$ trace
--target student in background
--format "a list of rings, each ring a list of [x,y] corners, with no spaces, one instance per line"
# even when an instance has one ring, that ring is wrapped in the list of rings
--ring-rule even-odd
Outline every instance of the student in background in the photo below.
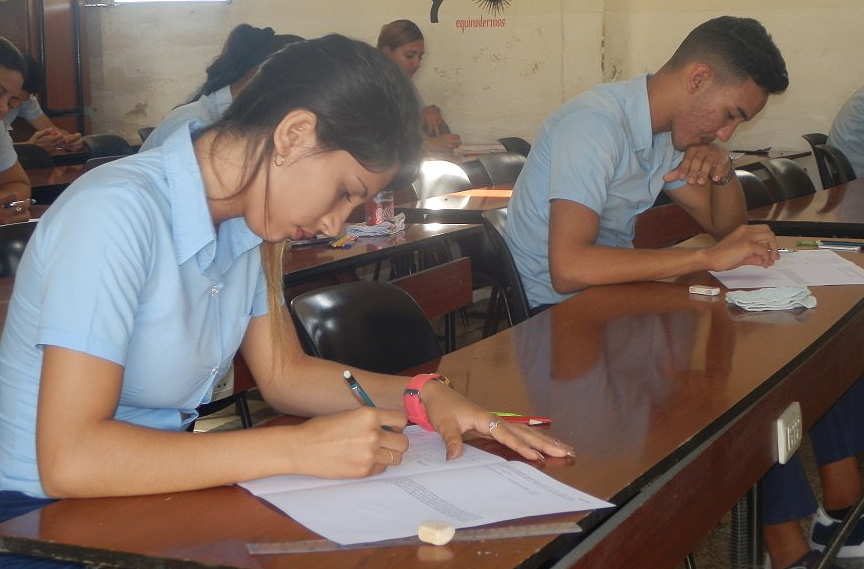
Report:
[[[333,35],[288,46],[269,58],[219,121],[195,133],[187,126],[175,131],[159,148],[104,165],[78,178],[42,217],[21,261],[0,345],[0,491],[0,513],[5,503],[36,508],[51,498],[148,494],[216,486],[285,472],[331,478],[363,477],[399,463],[407,445],[403,396],[409,379],[352,370],[378,408],[362,407],[341,377],[345,366],[305,355],[285,310],[282,286],[282,254],[286,239],[298,239],[318,233],[336,236],[349,212],[387,186],[413,178],[420,160],[419,105],[408,78],[393,64],[368,44]],[[411,381],[426,409],[421,413],[443,435],[449,458],[462,453],[462,433],[471,430],[495,438],[528,459],[574,452],[539,432],[504,423],[436,380]],[[192,433],[184,431],[239,348],[267,402],[282,412],[314,418],[300,425],[214,433]]]
[[[199,121],[208,126],[220,118],[239,92],[243,89],[266,58],[289,43],[304,41],[301,37],[293,35],[277,35],[270,27],[258,28],[245,23],[237,26],[231,31],[220,54],[206,69],[207,80],[186,103],[173,109],[148,136],[142,145],[140,151],[145,151],[161,145],[172,132],[188,121]]]
[[[713,140],[728,141],[739,124],[753,118],[766,104],[769,94],[782,93],[789,84],[784,59],[763,26],[753,19],[723,16],[695,27],[660,71],[625,82],[601,85],[568,101],[545,121],[515,186],[505,236],[526,289],[529,303],[535,311],[562,301],[588,286],[659,279],[704,270],[723,270],[746,264],[770,266],[778,257],[775,235],[765,226],[747,225],[745,201],[727,152]],[[805,568],[819,559],[801,532],[799,521],[818,509],[797,457],[793,462],[772,468],[764,483],[764,540],[775,568]],[[864,391],[858,385],[833,406],[811,432],[817,455],[826,507],[836,515],[855,502],[862,486],[853,455],[864,451],[864,433],[851,410],[864,408]],[[708,248],[633,249],[635,215],[651,206],[663,190],[718,241]],[[814,550],[824,546],[824,537],[836,524],[820,509],[812,536]],[[847,543],[851,555],[864,538],[864,522]]]
[[[15,119],[19,117],[25,119],[36,130],[26,142],[38,145],[49,151],[61,149],[76,152],[84,149],[84,143],[82,135],[78,133],[71,133],[57,127],[43,111],[36,97],[36,93],[41,92],[44,84],[44,74],[38,62],[27,54],[23,55],[27,65],[27,73],[20,94],[12,100],[12,107],[3,119],[7,130],[12,130]]]
[[[412,78],[421,65],[425,50],[424,36],[416,24],[409,20],[402,19],[385,24],[380,30],[377,47],[398,65],[408,77]],[[434,105],[422,106],[422,129],[424,136],[424,146],[430,155],[446,159],[452,158],[461,141],[459,135],[451,133],[449,127],[443,118],[440,108]]]
[[[0,131],[0,224],[28,221],[29,217],[29,199],[31,195],[30,181],[19,162],[13,146],[13,141],[4,127]],[[5,38],[0,37],[0,120],[9,112],[10,102],[19,94],[27,72],[25,60],[19,51]]]
[[[864,176],[864,86],[861,86],[847,101],[838,112],[829,133],[827,143],[840,149],[849,160],[858,178]]]

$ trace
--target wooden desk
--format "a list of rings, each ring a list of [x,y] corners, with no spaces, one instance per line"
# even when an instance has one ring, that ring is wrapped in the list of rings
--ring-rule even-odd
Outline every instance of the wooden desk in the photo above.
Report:
[[[390,236],[358,239],[352,247],[346,249],[332,248],[326,245],[303,247],[286,252],[283,264],[285,286],[290,287],[295,286],[367,265],[372,264],[390,257],[425,247],[438,245],[448,240],[481,233],[483,229],[480,225],[451,224],[447,225],[415,224],[407,224],[404,231]]]
[[[735,169],[741,169],[751,171],[757,170],[762,167],[760,163],[765,160],[776,158],[787,158],[792,160],[809,156],[813,153],[808,150],[771,150],[766,153],[760,154],[749,153],[734,159],[733,164]]]
[[[52,203],[59,193],[79,177],[85,172],[85,166],[82,164],[72,164],[63,166],[56,166],[52,168],[48,168],[25,170],[28,176],[32,187],[32,197],[36,199],[38,204],[46,205]]]
[[[813,310],[749,315],[727,308],[724,302],[688,296],[686,285],[715,283],[706,272],[675,281],[594,287],[568,301],[503,332],[443,357],[436,369],[450,377],[458,389],[488,408],[551,416],[550,432],[575,447],[578,457],[574,464],[550,459],[542,469],[551,476],[619,505],[617,511],[543,517],[540,521],[580,520],[587,534],[451,544],[443,547],[400,547],[282,556],[247,556],[245,542],[308,540],[315,535],[236,487],[144,497],[65,500],[0,524],[0,548],[81,559],[110,566],[153,566],[166,559],[164,567],[327,568],[369,567],[411,569],[436,568],[585,567],[674,567],[774,462],[773,422],[790,401],[800,401],[808,428],[864,370],[864,286],[813,287],[820,306]],[[864,254],[843,255],[864,265]]]
[[[864,179],[858,179],[851,182],[803,196],[748,211],[748,218],[751,223],[767,223],[776,234],[789,235],[853,238],[864,238]]]
[[[396,204],[395,209],[397,213],[405,213],[407,221],[418,223],[482,223],[481,215],[485,211],[503,208],[507,207],[512,193],[512,186],[490,186],[472,189],[416,201]]]

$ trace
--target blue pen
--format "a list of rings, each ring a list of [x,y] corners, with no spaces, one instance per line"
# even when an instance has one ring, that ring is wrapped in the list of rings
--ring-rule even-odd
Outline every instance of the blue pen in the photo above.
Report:
[[[374,403],[362,387],[356,380],[348,369],[343,372],[343,377],[347,382],[350,389],[363,400],[364,404],[369,407],[375,407]]]

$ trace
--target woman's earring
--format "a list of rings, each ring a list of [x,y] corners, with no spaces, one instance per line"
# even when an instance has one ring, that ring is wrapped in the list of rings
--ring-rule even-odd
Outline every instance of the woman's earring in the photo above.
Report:
[[[276,155],[274,158],[274,163],[277,167],[281,167],[283,165],[284,161],[284,157],[280,155]]]

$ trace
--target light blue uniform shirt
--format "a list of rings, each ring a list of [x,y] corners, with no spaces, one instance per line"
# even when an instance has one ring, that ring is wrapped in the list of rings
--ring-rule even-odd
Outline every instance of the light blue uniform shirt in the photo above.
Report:
[[[232,101],[230,86],[226,86],[208,95],[204,95],[195,101],[178,107],[172,110],[147,137],[140,148],[142,152],[162,145],[169,136],[187,122],[191,121],[203,123],[204,126],[208,126],[219,120],[230,105]]]
[[[661,190],[679,188],[684,182],[665,183],[662,177],[680,164],[683,154],[673,148],[669,131],[652,135],[646,79],[644,75],[627,82],[604,84],[577,96],[552,113],[544,123],[516,183],[508,208],[508,220],[505,237],[523,282],[530,307],[558,303],[573,295],[557,293],[552,286],[548,258],[548,234],[551,200],[564,199],[579,203],[595,211],[600,217],[596,244],[617,247],[632,247],[636,215],[651,206]]]
[[[134,155],[91,170],[70,186],[41,218],[22,258],[0,345],[0,490],[13,490],[44,497],[36,465],[35,424],[43,345],[61,346],[123,365],[123,381],[115,419],[153,428],[180,430],[195,418],[195,407],[209,400],[215,381],[227,371],[246,331],[250,318],[267,312],[267,291],[258,247],[261,241],[247,226],[243,218],[228,219],[215,228],[206,204],[204,188],[187,128],[175,132],[161,148],[143,155]],[[78,396],[88,397],[85,387]]]
[[[12,124],[17,117],[21,117],[28,121],[34,120],[45,114],[35,97],[32,95],[27,99],[22,101],[18,108],[14,109],[9,109],[3,120],[6,126],[6,130],[12,130]]]
[[[837,114],[829,134],[827,142],[841,150],[849,160],[857,177],[864,177],[864,86],[861,86],[844,105]]]
[[[0,172],[4,172],[13,166],[17,161],[17,154],[14,148],[12,139],[8,132],[4,129],[0,129]]]

